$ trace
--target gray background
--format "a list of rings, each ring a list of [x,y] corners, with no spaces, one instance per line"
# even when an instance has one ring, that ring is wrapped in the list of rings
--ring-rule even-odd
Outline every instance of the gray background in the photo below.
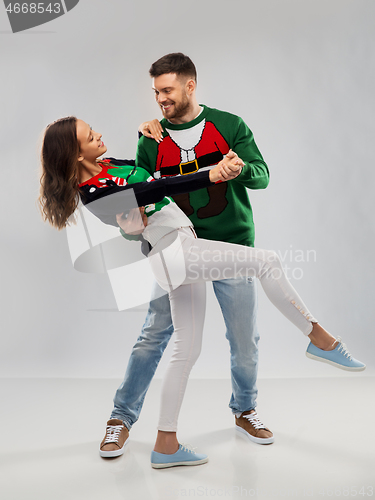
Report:
[[[72,269],[65,231],[57,232],[42,222],[35,203],[38,193],[38,141],[45,125],[59,117],[74,114],[100,130],[112,156],[132,158],[135,154],[138,123],[161,115],[153,99],[148,71],[150,64],[167,52],[182,51],[190,56],[198,68],[198,101],[241,115],[249,125],[272,173],[268,190],[250,193],[255,215],[257,246],[277,250],[298,279],[292,281],[316,317],[335,335],[341,335],[357,357],[368,364],[366,375],[374,375],[373,249],[374,237],[373,207],[374,163],[374,3],[370,0],[233,0],[227,3],[208,0],[143,2],[82,0],[67,15],[27,32],[12,35],[4,7],[0,6],[1,120],[2,195],[1,226],[1,328],[0,377],[122,377],[130,350],[144,321],[145,307],[123,313],[114,312],[115,302],[107,276],[82,274]],[[275,310],[259,290],[260,377],[347,376],[337,370],[305,359],[306,339]],[[229,354],[223,322],[210,285],[203,351],[191,376],[202,378],[229,377]],[[310,254],[310,262],[296,262],[297,254],[306,260]]]

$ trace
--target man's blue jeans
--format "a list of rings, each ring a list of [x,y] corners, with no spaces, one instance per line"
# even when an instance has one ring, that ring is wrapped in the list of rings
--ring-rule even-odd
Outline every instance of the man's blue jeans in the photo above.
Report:
[[[258,362],[258,344],[259,336],[256,324],[257,301],[256,280],[252,278],[241,278],[213,282],[214,292],[219,302],[227,329],[226,334],[230,347],[232,394],[229,405],[233,413],[240,413],[256,408],[257,389],[256,385]],[[168,295],[164,295],[151,301],[142,332],[132,350],[123,382],[117,391],[114,398],[114,408],[110,417],[121,419],[129,429],[138,420],[147,391],[162,355],[172,335],[173,331]]]

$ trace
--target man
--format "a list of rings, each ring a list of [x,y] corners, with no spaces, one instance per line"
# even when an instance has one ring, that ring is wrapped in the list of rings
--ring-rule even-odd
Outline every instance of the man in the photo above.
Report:
[[[252,133],[242,119],[231,114],[199,105],[196,96],[196,69],[190,58],[180,53],[166,55],[154,63],[150,69],[156,100],[162,111],[164,118],[161,122],[163,140],[156,140],[142,136],[138,143],[136,163],[147,170],[156,178],[167,176],[186,175],[201,169],[210,169],[233,150],[244,164],[241,174],[229,183],[220,183],[192,193],[174,197],[175,201],[191,220],[199,237],[253,246],[254,242],[254,224],[247,189],[262,189],[267,187],[269,180],[268,169],[254,141]],[[274,440],[272,432],[263,425],[255,412],[257,392],[256,384],[258,360],[258,334],[256,324],[256,281],[250,278],[213,281],[214,291],[221,307],[227,329],[226,336],[230,344],[231,362],[232,395],[229,405],[235,415],[236,429],[258,444],[270,444]],[[114,407],[100,449],[100,455],[107,458],[122,455],[132,425],[137,421],[150,383],[166,346],[173,332],[168,296],[164,295],[151,301],[142,333],[132,350],[124,380],[114,396]]]

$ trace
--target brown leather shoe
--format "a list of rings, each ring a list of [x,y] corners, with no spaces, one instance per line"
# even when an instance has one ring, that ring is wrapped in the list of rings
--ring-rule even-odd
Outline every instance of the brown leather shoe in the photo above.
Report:
[[[236,425],[236,430],[241,433],[245,435],[252,441],[259,444],[270,444],[274,442],[273,433],[267,428],[263,424],[260,420],[255,410],[252,410],[241,413],[240,417],[235,417]]]
[[[110,419],[107,423],[106,432],[105,436],[102,441],[100,445],[100,456],[108,458],[111,457],[116,457],[121,455],[124,453],[124,449],[129,437],[129,432],[123,423],[123,421],[119,419]]]

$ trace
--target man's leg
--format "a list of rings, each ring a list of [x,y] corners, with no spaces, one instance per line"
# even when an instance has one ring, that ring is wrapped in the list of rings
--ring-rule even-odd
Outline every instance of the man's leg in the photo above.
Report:
[[[153,297],[158,297],[151,300],[142,332],[132,350],[123,382],[117,391],[114,398],[114,408],[107,424],[105,436],[100,445],[100,456],[105,457],[115,457],[123,454],[128,437],[130,428],[138,420],[146,394],[159,362],[173,332],[173,328],[168,295],[164,293],[160,296],[161,288],[155,283]]]
[[[256,323],[257,299],[256,278],[245,278],[222,280],[213,282],[214,291],[222,311],[227,330],[226,335],[230,345],[231,367],[232,395],[229,405],[233,413],[238,414],[256,408],[257,388],[256,384],[258,368],[258,344],[259,336]]]
[[[128,430],[138,420],[146,394],[159,362],[173,332],[173,326],[171,316],[168,294],[164,293],[161,297],[151,300],[145,322],[143,326],[141,334],[133,348],[129,359],[127,368],[124,379],[117,391],[114,398],[114,408],[110,417],[123,420]],[[155,285],[157,290],[160,290],[159,286]]]
[[[230,345],[232,393],[229,405],[236,417],[236,429],[243,428],[248,438],[260,444],[268,444],[274,441],[272,434],[259,420],[255,411],[257,394],[258,393],[256,384],[258,368],[258,347],[259,335],[256,322],[257,308],[257,285],[255,277],[223,280],[213,282],[214,291],[220,305],[223,315],[227,330],[226,335]]]

